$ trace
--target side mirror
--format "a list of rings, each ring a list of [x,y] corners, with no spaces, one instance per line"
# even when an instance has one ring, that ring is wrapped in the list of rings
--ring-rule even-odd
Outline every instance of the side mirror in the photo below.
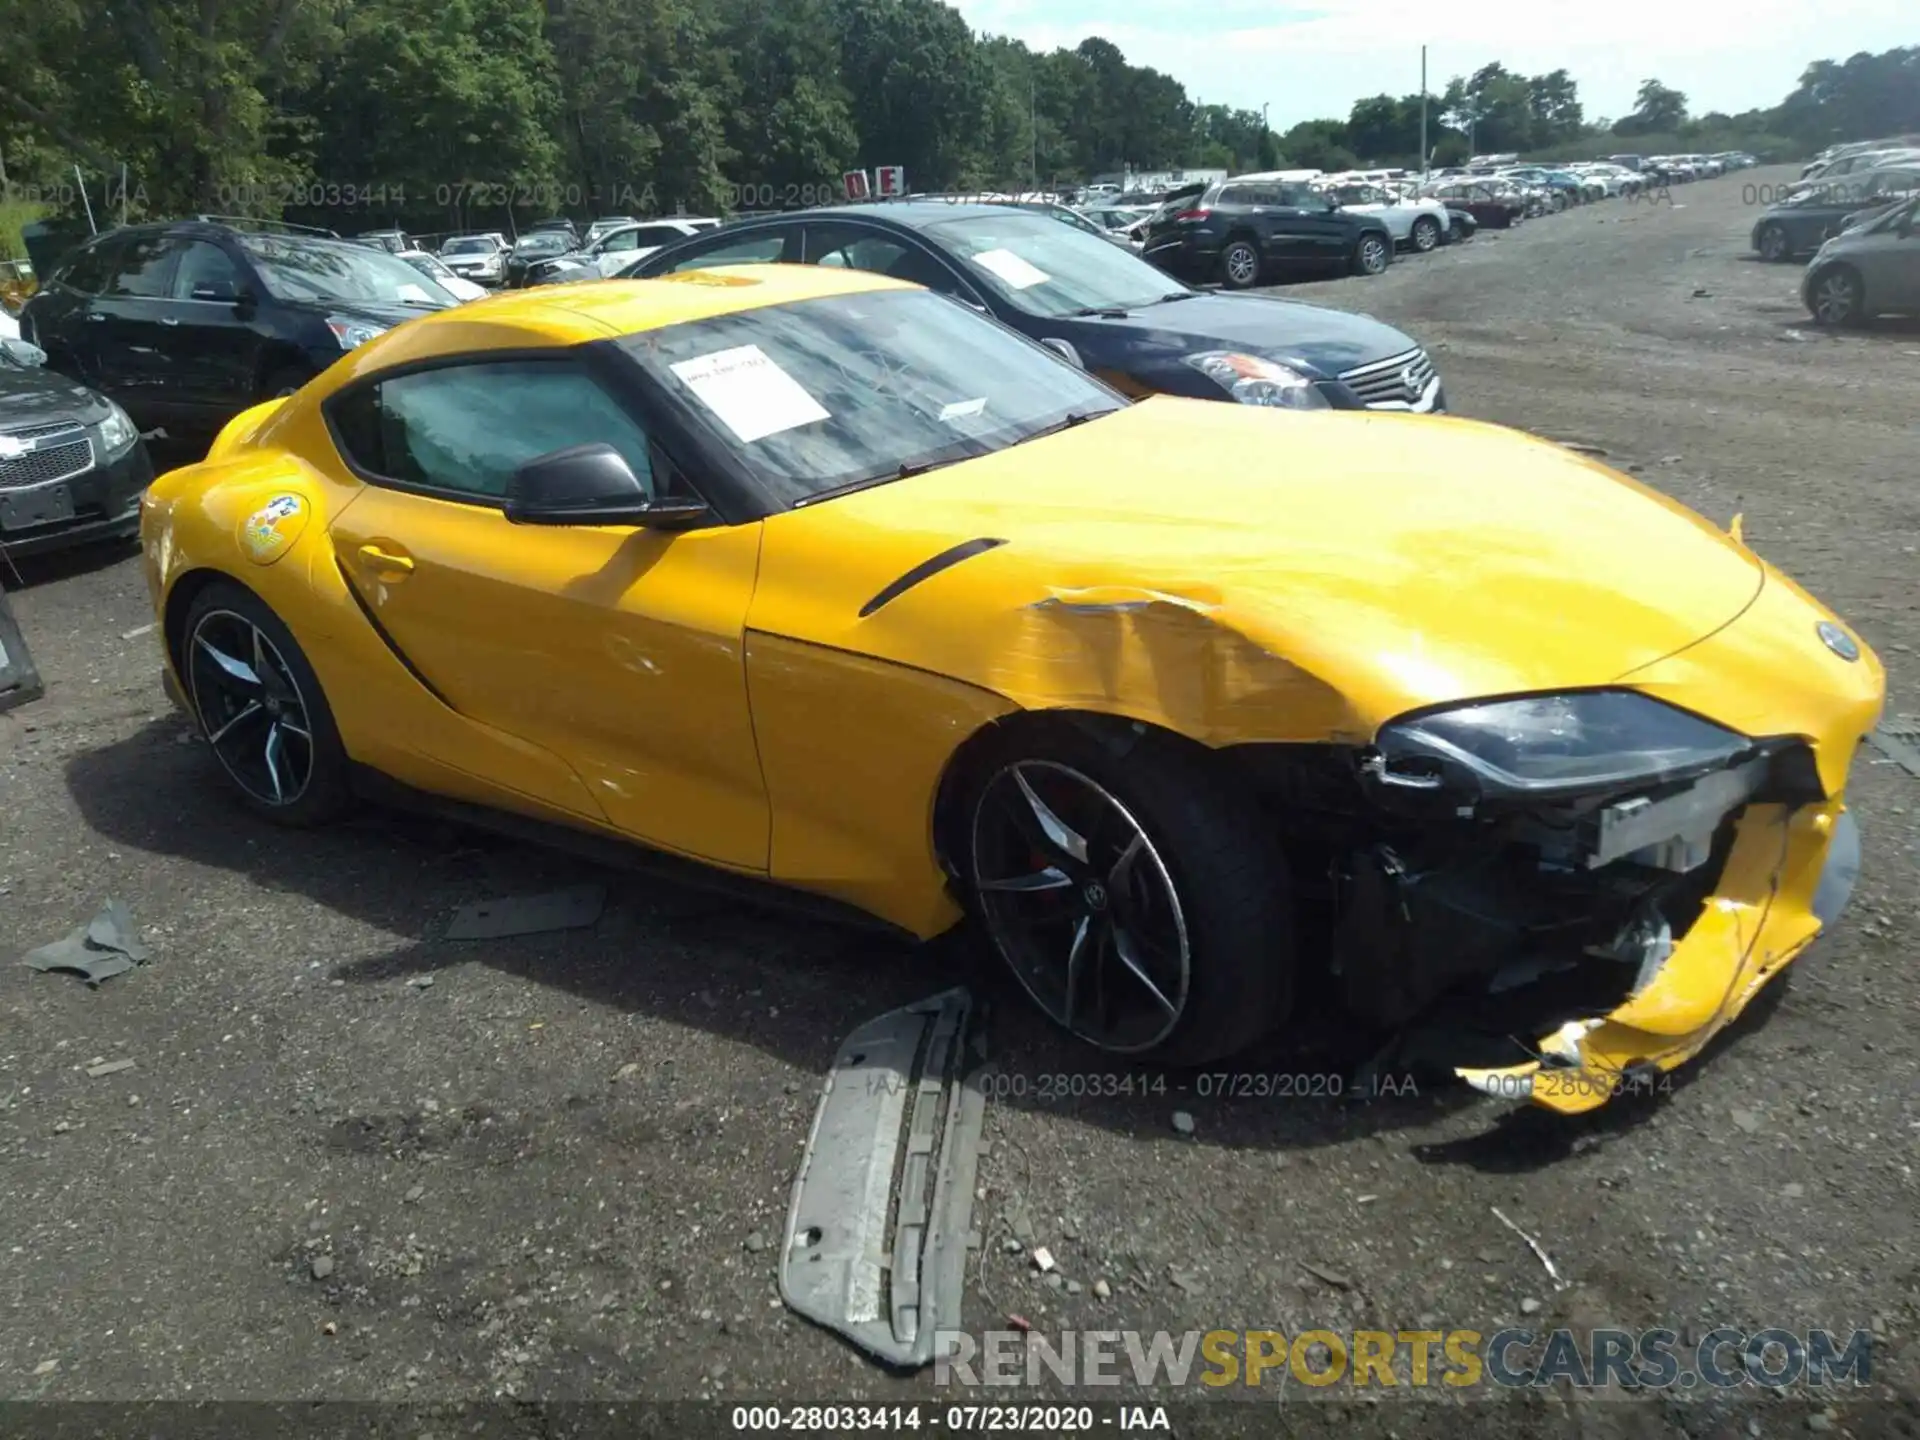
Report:
[[[47,353],[35,344],[21,339],[8,337],[0,340],[0,351],[4,351],[7,357],[16,363],[28,367],[43,367],[48,359]]]
[[[1056,337],[1047,337],[1040,340],[1041,345],[1060,355],[1077,368],[1085,369],[1084,363],[1077,350],[1069,341]]]
[[[503,514],[510,523],[537,525],[632,525],[665,530],[690,528],[710,517],[706,503],[689,499],[655,499],[618,450],[606,443],[592,443],[555,451],[524,463],[510,477]]]

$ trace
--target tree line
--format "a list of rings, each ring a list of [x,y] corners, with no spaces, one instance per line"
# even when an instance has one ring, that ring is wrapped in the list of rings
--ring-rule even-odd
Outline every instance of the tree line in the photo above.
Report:
[[[1181,83],[1097,38],[1049,52],[974,31],[941,0],[0,0],[7,73],[0,89],[0,157],[9,207],[0,242],[25,213],[80,212],[76,166],[94,204],[134,218],[210,210],[300,218],[344,229],[400,222],[422,229],[498,223],[509,214],[748,210],[828,199],[847,169],[902,165],[914,189],[1046,186],[1129,168],[1418,165],[1421,97],[1380,95],[1358,100],[1348,115],[1271,131],[1260,111],[1195,103]],[[1587,155],[1622,149],[1749,149],[1786,158],[1831,140],[1920,128],[1920,46],[1813,64],[1781,105],[1740,115],[1690,115],[1684,94],[1649,79],[1631,115],[1590,121],[1567,70],[1529,77],[1492,63],[1430,96],[1428,143],[1437,164],[1474,152]]]

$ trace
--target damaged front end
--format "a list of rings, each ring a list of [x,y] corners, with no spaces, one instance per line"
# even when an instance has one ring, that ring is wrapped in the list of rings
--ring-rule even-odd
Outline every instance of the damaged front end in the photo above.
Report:
[[[1601,690],[1484,702],[1417,713],[1384,726],[1370,748],[1252,747],[1242,750],[1265,785],[1326,930],[1335,995],[1356,1018],[1393,1036],[1379,1064],[1448,1070],[1484,1091],[1572,1112],[1591,1108],[1691,1058],[1843,905],[1858,863],[1852,820],[1824,789],[1811,747],[1798,737],[1756,741],[1633,690]]]

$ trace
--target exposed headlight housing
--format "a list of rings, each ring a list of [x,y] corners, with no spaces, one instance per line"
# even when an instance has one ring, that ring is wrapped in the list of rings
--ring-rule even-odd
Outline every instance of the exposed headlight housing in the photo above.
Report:
[[[115,402],[108,400],[108,415],[98,424],[99,438],[103,461],[115,461],[131,451],[140,438],[137,428],[123,409]]]
[[[1474,703],[1414,715],[1383,726],[1368,764],[1374,778],[1385,785],[1412,790],[1464,789],[1485,798],[1536,801],[1661,783],[1718,768],[1755,748],[1748,738],[1635,691],[1592,691]]]
[[[349,317],[328,316],[326,323],[343,351],[351,350],[382,333],[389,327]]]
[[[1238,403],[1301,410],[1327,409],[1330,403],[1309,377],[1282,363],[1238,352],[1212,351],[1186,357],[1186,362],[1216,382]]]

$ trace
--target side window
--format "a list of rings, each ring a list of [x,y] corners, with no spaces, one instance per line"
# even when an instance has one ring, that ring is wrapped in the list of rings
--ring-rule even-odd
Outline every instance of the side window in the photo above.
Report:
[[[632,233],[631,245],[635,248],[661,247],[687,238],[688,233],[673,225],[642,226]]]
[[[402,486],[487,502],[504,498],[512,471],[531,459],[575,445],[604,442],[616,448],[651,491],[655,486],[653,450],[644,429],[582,370],[566,362],[523,361],[456,365],[397,377],[345,394],[328,409],[340,448],[359,469]]]
[[[227,301],[237,298],[242,278],[237,266],[219,247],[209,242],[196,240],[186,243],[173,276],[172,297],[181,300]]]
[[[638,231],[629,230],[612,233],[599,242],[599,250],[604,253],[630,252],[639,247]]]
[[[906,253],[905,246],[893,239],[862,227],[839,225],[809,225],[804,234],[804,258],[807,263],[834,268],[846,268],[882,272]]]
[[[131,239],[121,249],[111,270],[104,294],[116,298],[160,299],[169,296],[171,278],[182,247],[179,243],[164,236],[150,235]]]
[[[1252,187],[1241,185],[1232,185],[1221,188],[1214,202],[1222,206],[1232,206],[1251,205],[1257,203]]]
[[[112,240],[88,246],[74,255],[56,274],[55,279],[74,290],[91,295],[98,295],[105,289],[116,266],[117,253],[121,247],[119,241]]]
[[[773,227],[743,235],[718,237],[677,260],[662,273],[676,273],[684,270],[734,264],[779,262],[786,258],[789,238],[796,235],[792,227]]]

